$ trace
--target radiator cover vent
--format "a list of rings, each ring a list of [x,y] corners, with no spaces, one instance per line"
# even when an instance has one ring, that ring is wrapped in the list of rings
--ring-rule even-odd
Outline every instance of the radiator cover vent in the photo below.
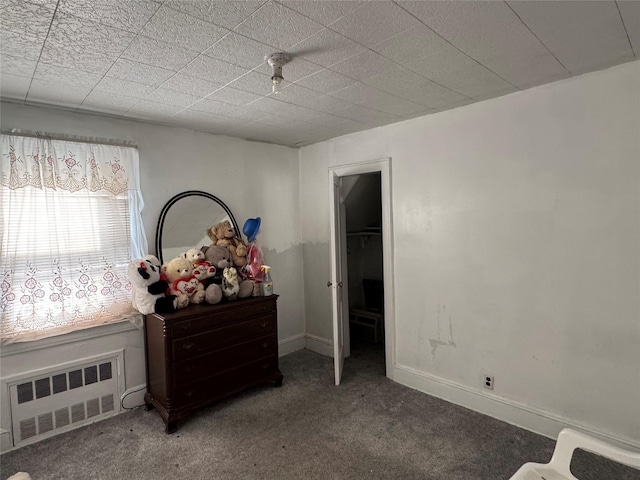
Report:
[[[13,447],[23,446],[119,413],[121,409],[119,400],[122,384],[120,365],[123,357],[122,352],[116,352],[110,356],[95,357],[77,362],[34,372],[8,382],[13,432]]]

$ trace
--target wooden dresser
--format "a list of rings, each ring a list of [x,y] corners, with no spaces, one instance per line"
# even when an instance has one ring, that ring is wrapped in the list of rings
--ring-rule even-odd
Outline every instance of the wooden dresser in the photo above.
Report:
[[[213,305],[191,305],[172,314],[151,314],[145,316],[145,337],[147,380],[147,390],[145,401],[147,408],[156,407],[164,420],[166,433],[174,433],[177,428],[177,422],[188,416],[195,409],[217,400],[255,385],[273,381],[277,387],[282,384],[283,377],[278,367],[277,314],[277,294],[266,297],[255,297]]]

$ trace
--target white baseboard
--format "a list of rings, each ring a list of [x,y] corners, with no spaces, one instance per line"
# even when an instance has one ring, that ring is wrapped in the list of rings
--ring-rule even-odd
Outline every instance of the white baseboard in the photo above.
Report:
[[[312,335],[307,334],[305,337],[305,348],[325,356],[333,357],[333,343],[330,341],[323,338]]]
[[[134,386],[128,389],[121,395],[120,399],[120,403],[123,410],[127,410],[142,406],[145,404],[144,400],[144,396],[146,392],[146,384],[142,384],[140,385]]]
[[[497,395],[493,395],[402,365],[395,365],[394,381],[424,393],[437,397],[454,404],[459,405],[519,427],[550,438],[556,439],[560,430],[566,427],[570,427],[624,448],[640,449],[640,441],[603,431],[580,423],[570,418],[564,418]]]
[[[305,348],[305,338],[304,334],[298,334],[279,341],[278,344],[278,349],[279,357],[281,357]]]

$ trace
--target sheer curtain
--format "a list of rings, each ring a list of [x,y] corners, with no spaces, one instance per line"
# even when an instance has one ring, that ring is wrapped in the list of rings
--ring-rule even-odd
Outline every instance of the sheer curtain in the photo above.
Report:
[[[139,179],[138,153],[137,148],[0,134],[0,223],[2,230],[0,237],[0,336],[2,343],[34,340],[102,324],[134,318],[136,314],[131,305],[131,286],[127,278],[127,265],[130,259],[142,256],[148,250],[140,213],[143,207]]]

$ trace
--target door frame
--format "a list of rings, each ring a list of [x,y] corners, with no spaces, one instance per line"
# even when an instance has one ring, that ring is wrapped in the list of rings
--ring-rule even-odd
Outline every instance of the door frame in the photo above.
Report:
[[[332,167],[329,168],[330,177],[332,172],[338,177],[380,172],[381,177],[382,225],[383,269],[384,301],[385,353],[386,376],[393,380],[396,361],[395,300],[394,289],[393,242],[391,171],[391,157]],[[336,252],[336,242],[341,241],[330,234],[331,251]],[[330,259],[332,272],[336,270],[337,266],[335,257]],[[335,225],[336,218],[329,218],[330,225]],[[334,300],[332,296],[332,311],[337,311],[337,305],[333,305]],[[343,263],[342,267],[344,273],[347,267]],[[346,319],[342,318],[343,322],[348,320],[348,315]],[[347,327],[343,323],[342,330]],[[329,212],[334,213],[340,215],[340,212]],[[348,278],[345,272],[344,278]]]

